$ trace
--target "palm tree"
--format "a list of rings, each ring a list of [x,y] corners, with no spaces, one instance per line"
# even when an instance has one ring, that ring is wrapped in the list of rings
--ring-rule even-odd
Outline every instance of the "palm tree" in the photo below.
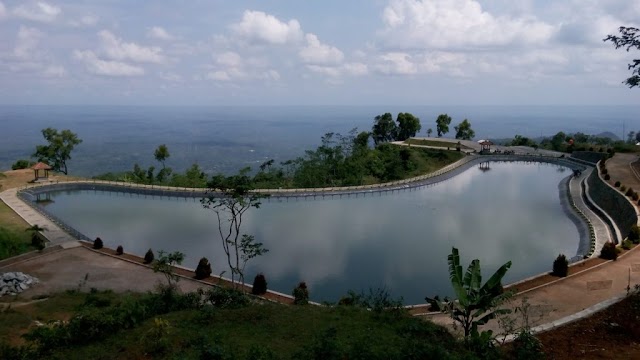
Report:
[[[47,229],[36,224],[35,224],[24,230],[27,232],[31,232],[31,245],[39,250],[43,250],[45,247],[45,241],[40,235],[41,232],[47,231]]]

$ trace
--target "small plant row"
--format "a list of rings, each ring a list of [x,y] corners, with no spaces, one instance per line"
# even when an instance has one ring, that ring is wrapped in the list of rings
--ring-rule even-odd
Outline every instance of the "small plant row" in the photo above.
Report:
[[[589,230],[590,244],[590,249],[588,253],[585,257],[587,258],[592,256],[595,252],[596,240],[595,230],[591,221],[582,210],[578,208],[571,194],[569,182],[567,182],[567,188],[568,186],[567,193],[569,202],[572,208],[587,224]]]

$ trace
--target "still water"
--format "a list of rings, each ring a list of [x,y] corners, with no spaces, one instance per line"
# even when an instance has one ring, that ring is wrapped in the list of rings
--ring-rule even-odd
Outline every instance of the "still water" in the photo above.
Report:
[[[560,204],[558,183],[571,172],[566,168],[549,164],[492,162],[488,171],[475,166],[449,180],[427,187],[392,193],[377,193],[364,196],[310,200],[298,199],[268,199],[260,208],[251,211],[243,224],[244,232],[253,235],[271,251],[249,264],[246,278],[249,283],[257,272],[265,273],[270,289],[289,294],[297,282],[306,280],[313,300],[335,301],[350,290],[385,287],[396,297],[402,296],[407,304],[424,302],[424,296],[451,295],[447,261],[452,246],[459,248],[465,265],[474,258],[480,259],[485,281],[504,262],[511,260],[513,264],[505,279],[507,284],[551,269],[552,262],[560,252],[572,258],[578,249],[579,235],[575,226],[565,215]],[[186,253],[184,265],[194,268],[202,255],[213,261],[214,274],[226,270],[214,213],[203,208],[197,199],[166,198],[98,191],[65,191],[51,193],[53,201],[46,209],[90,238],[101,237],[107,247],[123,246],[126,252],[143,255],[148,248]]]

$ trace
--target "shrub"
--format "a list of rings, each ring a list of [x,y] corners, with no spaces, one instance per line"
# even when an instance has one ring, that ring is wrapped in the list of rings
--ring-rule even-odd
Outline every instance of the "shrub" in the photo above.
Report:
[[[119,245],[116,250],[116,254],[118,255],[122,255],[123,253],[123,247],[120,245]]]
[[[27,169],[34,165],[35,163],[28,160],[22,159],[18,160],[12,164],[12,170]]]
[[[252,289],[252,294],[257,295],[261,295],[266,293],[267,291],[267,282],[265,277],[263,273],[259,273],[255,276]]]
[[[631,197],[632,196],[634,192],[632,187],[629,187],[626,192],[625,195],[629,197]]]
[[[622,249],[626,250],[630,250],[633,244],[634,243],[630,240],[628,239],[624,239],[621,245]]]
[[[626,187],[625,185],[621,185],[620,187],[620,191],[624,192],[626,191]]]
[[[616,181],[614,185],[614,187],[620,187],[621,185],[620,181]]]
[[[42,236],[41,235],[35,232],[32,234],[31,241],[31,245],[40,251],[46,248],[46,243]]]
[[[522,330],[518,334],[514,340],[512,349],[511,358],[516,359],[541,360],[546,358],[543,349],[541,342],[533,335],[532,335],[530,331]]]
[[[635,224],[631,226],[628,236],[628,239],[637,244],[640,240],[640,228]]]
[[[603,148],[599,148],[598,151],[599,153],[603,153]]]
[[[195,278],[201,280],[207,278],[211,275],[212,271],[211,265],[209,261],[206,257],[202,257],[199,261],[195,271]]]
[[[215,287],[210,288],[212,289],[207,290],[204,294],[205,299],[214,307],[219,308],[238,308],[246,306],[250,304],[249,298],[241,291],[229,288]]]
[[[294,288],[293,292],[294,302],[295,305],[304,305],[308,304],[309,296],[309,292],[307,286],[305,282],[301,282]]]
[[[565,255],[563,254],[559,254],[553,263],[553,275],[560,277],[566,277],[568,273],[568,261]]]
[[[617,260],[618,253],[617,252],[616,246],[613,242],[608,242],[603,245],[600,256],[600,258],[608,260]]]
[[[601,172],[603,175],[607,175],[608,174],[608,170],[605,168],[604,167],[601,171]]]
[[[632,195],[632,199],[635,201],[637,201],[639,198],[639,196],[637,192],[634,192]]]
[[[610,180],[610,175],[608,174],[607,173],[604,177],[605,180]]]
[[[144,262],[145,264],[149,264],[153,262],[155,258],[154,254],[152,250],[153,249],[149,249],[146,253],[144,257]]]
[[[98,237],[94,240],[93,244],[93,248],[95,249],[99,249],[103,248],[103,242],[100,237]]]

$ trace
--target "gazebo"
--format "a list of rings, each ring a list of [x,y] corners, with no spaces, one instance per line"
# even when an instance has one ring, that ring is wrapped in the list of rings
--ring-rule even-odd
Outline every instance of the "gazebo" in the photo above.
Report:
[[[39,162],[30,168],[35,171],[34,172],[35,180],[33,181],[48,180],[49,172],[52,168],[52,167],[47,164],[42,162]],[[44,176],[40,176],[42,175],[41,171],[44,171]]]
[[[478,142],[481,146],[481,152],[490,152],[490,146],[495,144],[492,141],[488,140],[479,140]]]

